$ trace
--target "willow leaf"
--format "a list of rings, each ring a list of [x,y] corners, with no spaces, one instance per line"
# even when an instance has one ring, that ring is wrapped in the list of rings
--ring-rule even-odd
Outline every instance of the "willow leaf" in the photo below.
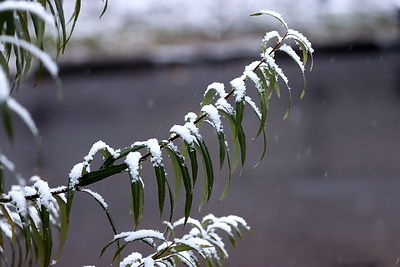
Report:
[[[41,260],[41,266],[45,267],[49,266],[51,262],[52,248],[53,247],[52,236],[51,230],[50,215],[47,209],[43,207],[38,211],[40,214],[41,221],[42,227],[42,240],[44,248],[44,257],[42,262]]]
[[[267,94],[268,94],[268,86],[265,77],[263,73],[259,68],[257,71],[256,69],[256,73],[259,78],[261,82],[261,86],[263,90],[257,90],[258,95],[259,99],[261,115],[260,122],[260,126],[257,133],[256,137],[260,135],[260,134],[264,129],[266,124],[266,120],[268,112],[269,102]]]
[[[41,266],[43,266],[43,264],[45,261],[45,251],[46,249],[39,231],[36,226],[35,222],[30,217],[30,222],[32,233],[33,240],[35,243],[37,248],[37,252],[40,263],[41,261]]]
[[[63,247],[67,238],[69,222],[67,220],[66,207],[66,203],[62,197],[58,195],[54,195],[55,200],[56,199],[59,209],[59,213],[61,226],[59,234],[59,244],[55,259],[56,261],[60,258]]]
[[[73,13],[71,16],[70,21],[72,21],[72,24],[70,32],[68,37],[66,41],[67,42],[69,41],[75,29],[76,23],[78,19],[80,13],[81,7],[81,0],[75,0],[74,12]]]
[[[15,236],[15,224],[9,213],[8,209],[3,205],[0,205],[0,208],[3,214],[6,218],[11,228],[11,243],[14,242]]]
[[[132,207],[134,215],[134,218],[135,228],[137,228],[143,216],[144,200],[144,190],[143,185],[141,181],[137,181],[135,182],[131,182],[130,186],[131,186]]]
[[[194,147],[185,142],[185,146],[187,150],[189,157],[190,158],[192,175],[193,186],[193,188],[195,184],[197,179],[198,169],[197,156],[196,151]]]
[[[209,200],[211,196],[214,180],[214,173],[213,169],[212,162],[208,149],[205,143],[202,138],[196,136],[197,143],[196,147],[198,150],[202,158],[205,171],[204,170],[205,176],[204,187],[200,207],[204,204],[205,200]]]
[[[2,103],[1,102],[0,106],[2,114],[3,120],[3,125],[6,132],[7,136],[12,143],[14,139],[14,134],[12,120],[11,113],[9,108],[6,102]]]
[[[154,166],[156,177],[158,189],[158,200],[160,216],[162,216],[163,212],[165,197],[165,193],[166,193],[165,189],[166,183],[166,177],[165,170],[163,166]]]
[[[235,128],[236,134],[242,126],[242,124],[244,113],[244,109],[245,105],[244,98],[243,101],[236,102],[236,107],[235,109],[236,113],[235,124]]]
[[[172,148],[168,146],[164,148],[166,148],[172,160],[176,161],[180,171],[180,173],[179,177],[181,177],[185,188],[185,210],[184,212],[185,216],[185,220],[187,220],[190,214],[192,204],[193,196],[193,189],[188,169],[185,162],[183,157],[177,149],[172,149]]]
[[[54,0],[57,11],[57,16],[60,22],[61,30],[62,34],[61,39],[61,47],[62,54],[65,50],[65,49],[67,41],[66,24],[65,20],[63,7],[62,2],[64,1],[60,0]]]
[[[266,10],[261,10],[261,11],[250,15],[253,16],[268,15],[273,17],[277,19],[283,26],[287,31],[288,27],[287,24],[284,20],[280,14],[274,11]]]
[[[165,148],[170,158],[174,176],[174,200],[175,204],[176,204],[179,198],[181,186],[182,186],[182,177],[181,168],[180,168],[178,159],[177,159],[175,154],[172,150],[172,149],[167,146]]]
[[[104,15],[108,7],[108,0],[105,0],[104,7],[100,15],[100,18]]]

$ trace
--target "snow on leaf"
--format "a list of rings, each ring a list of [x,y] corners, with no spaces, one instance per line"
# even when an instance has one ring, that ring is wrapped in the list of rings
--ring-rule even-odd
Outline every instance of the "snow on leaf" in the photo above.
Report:
[[[15,166],[4,154],[0,153],[0,166],[3,166],[9,170],[9,171],[14,172],[15,170]]]
[[[3,68],[0,68],[0,104],[4,102],[9,96],[10,90],[8,80],[6,75],[3,70]]]
[[[162,240],[164,240],[164,237],[162,233],[158,231],[154,230],[150,230],[142,229],[142,230],[127,232],[123,232],[118,234],[114,236],[114,240],[123,239],[124,239],[125,242],[130,242],[141,239],[148,238],[152,238]]]
[[[48,211],[52,210],[51,209],[51,202],[52,196],[48,183],[42,180],[37,180],[34,185],[34,188],[36,188],[39,195],[38,202],[39,206],[44,207]]]
[[[100,194],[89,189],[80,189],[80,191],[85,192],[89,194],[94,198],[95,198],[95,200],[101,204],[101,206],[105,208],[106,209],[108,208],[108,204],[106,203],[104,199]]]
[[[122,267],[123,267],[132,266],[130,267],[139,266],[142,262],[142,254],[138,253],[139,252],[134,252],[132,253],[126,257],[121,262],[119,266]]]
[[[300,58],[297,54],[293,49],[292,47],[286,44],[282,44],[278,49],[286,53],[296,62],[301,70],[303,74],[305,70],[303,63]]]
[[[278,32],[276,31],[270,31],[268,32],[267,32],[262,40],[263,45],[264,44],[266,43],[273,38],[276,38],[278,43],[279,42],[283,39],[282,38]]]
[[[27,207],[27,203],[24,195],[21,191],[13,190],[11,190],[8,194],[8,196],[13,200],[11,201],[16,207],[17,211],[21,216],[22,217],[26,217],[28,213]]]
[[[171,127],[170,132],[178,135],[186,142],[190,145],[194,145],[193,144],[195,141],[195,139],[191,132],[187,127],[179,125],[173,125],[175,126]]]
[[[207,87],[207,88],[204,94],[205,95],[207,94],[209,90],[214,90],[218,93],[220,97],[224,97],[228,94],[225,91],[225,87],[223,83],[215,82],[211,84]]]
[[[201,111],[205,113],[210,119],[215,130],[219,133],[223,132],[223,127],[221,121],[220,116],[216,107],[212,105],[207,105],[202,107]]]
[[[263,56],[265,60],[265,63],[277,73],[282,79],[285,83],[288,89],[289,91],[290,89],[288,82],[289,82],[288,79],[281,68],[276,64],[275,60],[272,56],[267,53],[264,53]]]
[[[262,116],[262,115],[259,109],[253,100],[248,96],[246,96],[245,99],[246,103],[247,103],[251,106],[258,117],[260,120]]]
[[[151,155],[151,159],[150,159],[154,167],[159,167],[163,166],[162,160],[162,153],[157,139],[155,138],[153,138],[146,141],[145,144],[149,151]]]
[[[131,178],[131,182],[134,183],[138,181],[140,181],[141,182],[143,187],[144,187],[144,185],[139,173],[140,169],[140,161],[141,157],[142,157],[140,152],[134,151],[136,152],[130,152],[126,157],[125,161],[124,161],[128,166],[129,171]]]
[[[244,99],[246,92],[246,87],[244,81],[242,77],[238,77],[238,78],[233,79],[230,83],[233,88],[235,89],[234,93],[235,97],[235,102],[242,102]]]
[[[11,36],[7,36],[4,35],[0,36],[0,42],[3,42],[13,44],[22,48],[26,50],[39,59],[47,69],[54,79],[55,77],[56,79],[58,72],[58,68],[57,64],[53,61],[49,55],[38,48],[32,44],[24,40],[16,38],[17,37]]]
[[[7,103],[8,107],[21,117],[21,118],[28,127],[34,136],[38,136],[39,132],[28,110],[21,105],[14,99],[10,97],[7,98]]]
[[[314,50],[310,41],[301,33],[297,31],[292,29],[288,29],[288,33],[287,38],[291,38],[302,42],[305,46],[306,47],[308,52],[312,54],[314,51]]]
[[[193,122],[197,119],[197,115],[193,112],[190,112],[186,114],[184,118],[185,121],[188,122]]]
[[[69,188],[71,188],[74,190],[75,190],[75,186],[79,183],[79,179],[82,175],[82,172],[84,167],[84,163],[82,162],[75,165],[74,166],[71,170],[69,174]]]
[[[260,61],[255,61],[250,64],[246,66],[243,75],[244,75],[251,79],[252,81],[255,85],[256,89],[260,92],[264,91],[262,84],[260,79],[254,71],[256,67],[260,64]]]
[[[220,110],[221,110],[229,114],[229,115],[233,115],[235,114],[235,110],[232,106],[226,99],[221,97],[221,98],[218,99],[215,104],[217,109]]]
[[[288,29],[287,23],[285,22],[280,14],[274,11],[268,10],[260,10],[260,11],[254,14],[252,14],[252,16],[256,16],[263,15],[263,14],[272,16],[279,20],[283,26],[287,29]]]
[[[45,10],[42,5],[36,2],[16,1],[6,1],[1,3],[0,4],[0,12],[7,11],[14,11],[16,10],[27,11],[34,14],[38,16],[44,21],[48,23],[53,24],[54,22],[54,17],[49,14]]]

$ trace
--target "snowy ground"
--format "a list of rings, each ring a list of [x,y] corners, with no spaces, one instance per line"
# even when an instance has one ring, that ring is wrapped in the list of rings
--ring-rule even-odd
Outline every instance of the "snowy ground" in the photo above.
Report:
[[[279,27],[272,18],[255,18],[248,15],[263,9],[273,10],[282,14],[291,27],[299,30],[308,36],[314,44],[340,44],[354,42],[360,43],[369,42],[386,45],[398,40],[398,11],[400,7],[400,0],[384,0],[380,1],[368,0],[304,0],[300,1],[282,0],[274,0],[266,2],[257,0],[232,0],[228,1],[216,0],[194,0],[190,1],[180,0],[161,1],[149,0],[110,0],[106,14],[100,19],[98,19],[103,7],[101,1],[83,1],[80,19],[70,48],[69,57],[60,59],[64,61],[73,62],[113,59],[150,58],[162,61],[180,58],[184,61],[194,54],[209,54],[224,57],[234,54],[258,51],[258,41],[266,30]],[[68,15],[72,13],[74,0],[65,1]]]

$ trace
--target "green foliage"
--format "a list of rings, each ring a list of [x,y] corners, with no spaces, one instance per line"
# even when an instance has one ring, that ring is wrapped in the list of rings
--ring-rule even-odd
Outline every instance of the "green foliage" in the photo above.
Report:
[[[219,150],[218,159],[220,169],[225,166],[228,170],[228,178],[221,199],[228,193],[233,172],[239,163],[245,164],[247,155],[246,136],[243,121],[247,107],[251,107],[259,121],[256,137],[263,135],[263,150],[260,161],[264,158],[267,144],[265,130],[270,99],[274,96],[281,97],[280,86],[282,81],[289,93],[288,108],[283,118],[288,117],[292,100],[289,82],[283,71],[275,61],[275,53],[282,52],[290,56],[300,68],[305,85],[305,66],[313,51],[311,44],[302,34],[289,28],[281,16],[274,11],[261,11],[251,16],[269,15],[278,20],[284,28],[283,35],[276,31],[267,32],[261,43],[261,58],[245,67],[243,74],[230,82],[229,92],[225,92],[225,85],[221,83],[212,83],[205,92],[199,114],[187,113],[183,125],[175,125],[171,128],[168,139],[162,141],[152,138],[142,142],[134,142],[131,146],[116,150],[101,141],[95,143],[83,160],[71,169],[67,186],[50,189],[47,184],[38,177],[33,177],[34,186],[15,186],[5,195],[3,187],[3,168],[14,173],[14,167],[0,151],[0,244],[0,260],[6,265],[34,265],[38,260],[41,266],[48,266],[53,259],[59,258],[67,237],[71,211],[75,194],[83,192],[94,198],[104,212],[115,237],[103,250],[102,254],[112,244],[118,244],[114,257],[116,262],[128,243],[139,240],[151,245],[157,251],[146,258],[136,251],[121,261],[121,266],[142,265],[146,261],[177,265],[180,261],[189,266],[201,265],[193,253],[200,254],[206,266],[221,265],[223,259],[228,256],[221,238],[215,230],[222,230],[226,232],[232,245],[236,247],[235,235],[242,238],[239,226],[249,229],[242,218],[234,216],[218,218],[208,214],[200,223],[190,217],[193,201],[193,193],[198,181],[199,164],[197,158],[201,158],[204,176],[200,207],[212,197],[214,182],[214,162],[208,148],[209,144],[202,136],[200,128],[203,121],[215,130]],[[48,25],[56,27],[56,50],[63,53],[77,22],[81,7],[81,0],[76,0],[73,14],[69,20],[72,26],[68,29],[61,0],[42,0],[37,2],[25,1],[0,1],[0,44],[5,47],[0,52],[0,104],[4,128],[9,139],[13,140],[13,127],[10,113],[14,112],[20,116],[38,140],[39,133],[28,111],[17,102],[11,94],[13,89],[17,88],[30,69],[33,55],[40,60],[39,77],[42,69],[46,68],[58,83],[58,67],[45,51],[45,41]],[[119,173],[128,173],[134,226],[138,227],[143,216],[145,184],[151,181],[140,176],[141,170],[148,162],[154,170],[160,217],[164,213],[165,199],[169,199],[169,220],[171,222],[182,186],[185,192],[184,218],[172,224],[166,223],[168,228],[165,234],[150,230],[118,233],[107,205],[101,196],[85,187]],[[187,224],[193,227],[188,235],[168,241],[169,234],[175,236],[174,229],[178,226]],[[227,122],[232,135],[233,153],[229,149],[229,143],[222,122]],[[99,152],[104,160],[98,169],[91,170],[90,165]],[[246,94],[250,85],[255,86],[258,105]],[[53,230],[59,231],[59,244],[57,253],[53,251]],[[167,178],[165,163],[172,165],[173,179]],[[289,40],[293,40],[302,52],[301,58],[290,45]],[[9,85],[11,63],[16,66],[16,73]],[[10,243],[11,253],[4,253],[4,239]],[[11,254],[11,262],[6,258],[6,254]],[[107,0],[104,5],[103,15],[107,7]],[[304,96],[305,86],[300,96]]]

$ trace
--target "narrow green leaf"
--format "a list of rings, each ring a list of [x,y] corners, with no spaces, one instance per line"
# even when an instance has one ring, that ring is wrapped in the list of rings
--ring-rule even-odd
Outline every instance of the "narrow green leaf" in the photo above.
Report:
[[[3,124],[4,128],[6,131],[7,137],[9,138],[10,142],[13,142],[14,138],[14,134],[13,130],[12,119],[10,110],[6,102],[5,102],[1,104],[0,103],[1,112],[2,110]]]
[[[189,158],[190,158],[192,175],[193,186],[193,188],[195,184],[197,179],[198,169],[197,156],[196,151],[193,146],[188,145],[190,144],[185,143],[185,146],[188,152]]]
[[[100,15],[100,18],[104,15],[108,7],[108,0],[105,0],[104,7]]]
[[[180,173],[179,177],[181,177],[185,188],[185,221],[187,220],[190,214],[192,204],[193,196],[193,189],[188,169],[185,162],[183,157],[177,149],[174,149],[169,146],[166,146],[165,148],[170,156],[172,163],[173,161],[177,162],[177,167],[179,167]]]
[[[222,169],[224,161],[225,161],[226,153],[227,148],[226,147],[225,135],[223,131],[219,131],[221,132],[217,132],[217,136],[219,143],[219,155],[220,165],[220,169]]]
[[[205,169],[205,175],[204,188],[201,201],[200,206],[201,207],[206,199],[209,200],[211,196],[213,186],[214,178],[214,173],[213,169],[212,162],[208,149],[205,143],[202,138],[196,136],[197,143],[196,147],[198,150],[202,158],[204,167]]]
[[[128,168],[127,164],[123,163],[122,164],[110,166],[110,167],[105,168],[93,171],[90,172],[83,175],[82,176],[79,180],[78,186],[84,186],[92,184],[111,176],[121,172]]]
[[[51,262],[52,248],[53,247],[52,236],[50,219],[50,215],[46,208],[42,206],[40,210],[38,207],[38,211],[40,214],[42,226],[42,240],[44,247],[44,257],[42,262],[41,260],[41,266],[45,267],[49,266]]]
[[[131,189],[132,207],[134,215],[134,218],[135,228],[137,228],[141,220],[143,215],[144,201],[144,192],[143,183],[140,181],[135,181],[137,182],[132,182],[130,183]]]
[[[235,237],[231,234],[228,235],[229,237],[230,242],[235,249],[237,248]]]
[[[74,21],[72,22],[72,26],[68,37],[66,42],[68,42],[70,39],[75,29],[76,23],[78,19],[80,13],[81,7],[81,0],[75,0],[74,12],[73,13],[71,16],[70,21]]]
[[[236,168],[238,163],[240,147],[237,136],[235,118],[232,114],[229,114],[223,110],[219,110],[222,114],[228,121],[232,133],[232,137],[234,146],[234,157],[233,162],[231,166],[231,170],[230,173],[232,173]]]
[[[122,158],[128,155],[130,152],[134,152],[139,150],[145,147],[145,145],[132,145],[132,146],[122,149],[119,154],[118,157],[107,157],[99,169],[103,169],[109,167],[114,164],[117,160]]]
[[[236,102],[236,107],[235,109],[236,113],[235,124],[235,128],[236,134],[242,126],[242,123],[244,115],[244,111],[245,103],[243,98],[243,101]]]
[[[62,0],[54,0],[57,11],[58,18],[60,22],[61,30],[61,52],[64,53],[67,41],[66,24],[64,14],[63,6],[62,4]]]
[[[36,226],[35,222],[30,217],[30,223],[33,236],[32,234],[32,236],[37,248],[38,257],[40,262],[42,267],[44,262],[45,262],[46,252],[45,244],[43,242],[42,236],[41,236],[39,231]]]
[[[284,20],[280,14],[274,11],[264,10],[261,11],[250,15],[250,16],[254,16],[267,15],[271,16],[277,19],[282,25],[285,29],[288,29],[287,23]]]
[[[181,186],[182,186],[182,176],[181,169],[179,165],[179,162],[176,157],[174,151],[173,153],[172,149],[167,146],[165,148],[170,158],[174,176],[174,200],[175,204],[176,204],[179,198]]]
[[[257,90],[259,99],[261,116],[260,120],[260,124],[256,137],[260,135],[260,134],[263,130],[265,128],[267,115],[269,105],[267,96],[268,88],[266,80],[262,70],[259,69],[255,71],[260,80],[262,85],[263,91]]]
[[[15,238],[15,224],[9,213],[7,208],[3,205],[0,205],[0,208],[3,214],[6,218],[11,228],[12,235],[11,239],[11,243],[13,243]]]
[[[229,191],[231,183],[232,170],[231,169],[231,163],[229,153],[229,151],[227,147],[226,148],[227,163],[228,167],[228,177],[227,182],[224,189],[222,194],[220,198],[220,201],[222,201],[226,196]]]
[[[61,226],[59,236],[59,243],[58,250],[56,255],[55,260],[59,259],[66,240],[67,239],[69,222],[67,220],[67,214],[66,207],[67,207],[66,203],[63,198],[58,195],[54,195],[55,198],[58,204],[59,210],[60,220]]]
[[[164,206],[165,196],[166,177],[165,170],[163,166],[154,166],[156,177],[158,189],[158,199],[160,216],[162,216]]]

